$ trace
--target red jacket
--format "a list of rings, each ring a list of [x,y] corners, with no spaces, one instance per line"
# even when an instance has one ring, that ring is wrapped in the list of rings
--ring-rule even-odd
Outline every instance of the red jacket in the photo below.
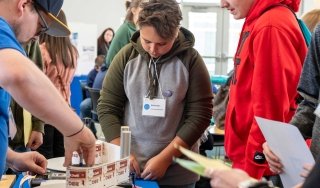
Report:
[[[296,12],[301,0],[256,0],[250,10],[246,18],[239,41],[237,52],[234,59],[235,73],[231,83],[229,103],[227,109],[225,126],[225,147],[227,155],[233,162],[233,167],[243,169],[251,176],[256,178],[260,178],[264,175],[271,175],[267,164],[259,159],[262,152],[262,145],[265,140],[254,118],[256,116],[286,122],[290,120],[294,113],[296,108],[297,87],[303,62],[306,55],[307,49],[305,42],[297,21],[293,14],[288,8],[281,6],[274,6],[275,4],[284,3]]]

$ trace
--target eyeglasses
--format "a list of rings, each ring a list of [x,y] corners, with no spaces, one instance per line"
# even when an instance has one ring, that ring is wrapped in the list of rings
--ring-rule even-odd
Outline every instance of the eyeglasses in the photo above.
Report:
[[[48,25],[43,17],[40,13],[38,5],[35,3],[34,2],[34,7],[41,21],[40,23],[41,29],[40,27],[40,31],[35,35],[38,36],[48,31],[49,29]]]

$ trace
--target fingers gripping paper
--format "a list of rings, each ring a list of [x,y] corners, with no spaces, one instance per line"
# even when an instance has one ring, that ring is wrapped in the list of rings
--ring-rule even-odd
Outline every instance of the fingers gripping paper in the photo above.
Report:
[[[314,164],[314,159],[303,138],[297,127],[293,126],[293,125],[277,121],[270,120],[258,117],[255,117],[256,120],[270,148],[273,152],[277,155],[284,166],[284,172],[280,174],[281,179],[284,187],[292,187],[299,183],[303,182],[303,178],[299,175],[302,171],[304,163]]]

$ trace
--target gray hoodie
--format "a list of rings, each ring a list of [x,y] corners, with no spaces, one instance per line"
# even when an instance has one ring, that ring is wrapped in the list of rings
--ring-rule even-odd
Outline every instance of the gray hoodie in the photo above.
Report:
[[[150,56],[141,46],[139,31],[134,34],[131,39],[131,43],[125,46],[115,57],[109,69],[104,81],[97,110],[101,126],[107,141],[110,141],[120,136],[120,127],[123,125],[129,125],[132,133],[131,153],[135,155],[142,169],[147,161],[158,154],[177,136],[178,136],[196,152],[199,146],[197,141],[209,125],[212,114],[212,93],[209,74],[201,57],[197,51],[193,49],[194,39],[192,33],[185,29],[181,28],[178,36],[171,50],[166,54],[160,57],[157,63],[157,73],[160,80],[153,85],[150,77],[155,76],[155,71],[152,65],[149,68]],[[198,176],[184,169],[176,164],[172,164],[168,169],[164,177],[158,183],[162,185],[182,185],[197,182]],[[166,99],[166,106],[165,117],[142,116],[143,98],[147,96],[150,98],[162,98]]]

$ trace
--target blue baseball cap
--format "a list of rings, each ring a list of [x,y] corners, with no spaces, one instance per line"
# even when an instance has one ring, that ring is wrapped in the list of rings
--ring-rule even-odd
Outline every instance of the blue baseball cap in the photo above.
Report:
[[[34,0],[34,1],[42,10],[42,11],[46,13],[47,17],[51,20],[49,26],[48,24],[49,29],[44,33],[47,33],[49,35],[59,37],[69,36],[71,33],[69,28],[57,18],[58,15],[62,7],[63,3],[64,0]]]

